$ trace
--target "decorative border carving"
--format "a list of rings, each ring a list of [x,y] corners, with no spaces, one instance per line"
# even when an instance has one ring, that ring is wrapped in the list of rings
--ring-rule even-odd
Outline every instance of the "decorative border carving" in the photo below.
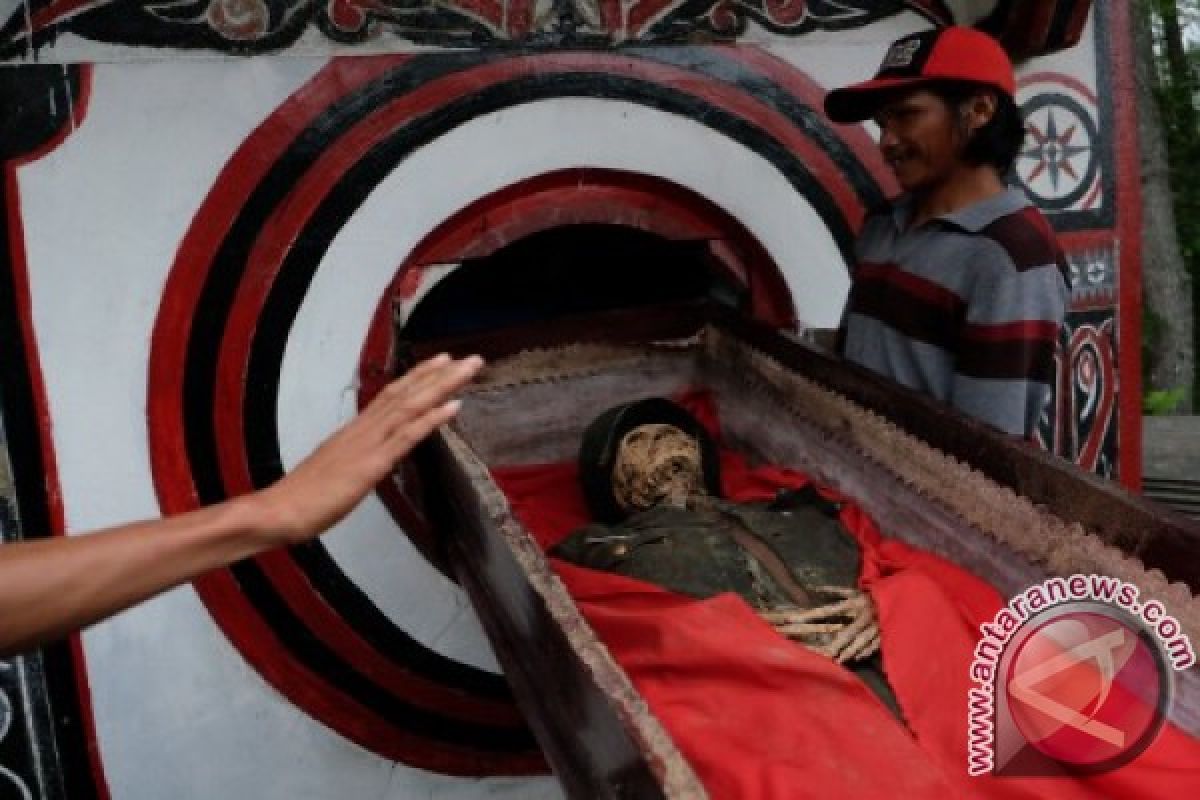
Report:
[[[695,43],[736,40],[754,26],[776,35],[793,36],[815,31],[857,28],[899,13],[913,5],[902,0],[147,0],[126,3],[119,0],[26,0],[0,30],[0,58],[18,58],[68,32],[93,41],[124,45],[210,50],[242,54],[267,52],[287,48],[313,27],[334,43],[359,44],[390,35],[419,45],[464,46],[567,45],[605,46],[626,43]],[[928,3],[915,3],[923,14]]]

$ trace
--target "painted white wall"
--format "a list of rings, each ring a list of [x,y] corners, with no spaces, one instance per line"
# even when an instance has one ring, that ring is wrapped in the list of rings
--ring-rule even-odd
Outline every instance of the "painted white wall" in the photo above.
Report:
[[[149,469],[145,409],[149,339],[164,282],[184,231],[221,166],[262,118],[322,66],[321,60],[279,59],[220,63],[144,64],[96,67],[89,116],[63,146],[20,172],[33,308],[68,524],[73,533],[159,514]],[[90,630],[84,637],[101,753],[114,799],[123,800],[174,798],[451,798],[552,798],[560,795],[553,780],[462,780],[429,774],[379,759],[313,721],[268,687],[228,644],[190,588],[180,588]],[[479,651],[479,636],[463,636],[463,652]],[[388,520],[393,545],[404,541]]]

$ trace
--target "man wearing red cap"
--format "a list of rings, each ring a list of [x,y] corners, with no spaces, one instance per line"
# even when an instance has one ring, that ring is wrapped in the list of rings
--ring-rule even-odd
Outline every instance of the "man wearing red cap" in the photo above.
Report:
[[[1050,392],[1054,352],[1068,294],[1068,267],[1048,222],[1020,191],[1004,183],[1025,136],[1014,97],[1015,81],[1009,56],[990,36],[968,28],[950,27],[907,36],[893,43],[874,79],[830,92],[824,104],[829,118],[845,124],[873,119],[880,129],[879,148],[904,191],[887,209],[868,215],[856,246],[857,261],[840,337],[842,353],[849,360],[946,403],[1007,433],[1032,438]]]

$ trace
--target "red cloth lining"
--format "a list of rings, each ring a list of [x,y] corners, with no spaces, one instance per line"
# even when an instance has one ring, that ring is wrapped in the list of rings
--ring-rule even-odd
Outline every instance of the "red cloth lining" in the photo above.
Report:
[[[674,594],[647,583],[551,560],[584,614],[679,746],[714,799],[837,798],[980,796],[999,798],[1191,796],[1200,792],[1200,744],[1168,725],[1149,751],[1116,772],[1084,778],[969,778],[966,773],[968,670],[981,623],[992,619],[1004,602],[990,585],[942,558],[882,536],[872,520],[855,505],[846,502],[840,519],[862,546],[862,587],[871,593],[881,617],[883,665],[909,725],[906,730],[851,673],[830,661],[780,637],[735,594],[700,601]],[[493,474],[522,522],[545,550],[590,521],[573,463],[495,469]],[[770,466],[750,467],[739,454],[722,451],[722,482],[726,498],[741,502],[771,499],[779,488],[799,488],[810,481],[798,472]],[[696,391],[680,401],[716,432],[716,409],[709,394]],[[830,499],[847,500],[822,490]]]

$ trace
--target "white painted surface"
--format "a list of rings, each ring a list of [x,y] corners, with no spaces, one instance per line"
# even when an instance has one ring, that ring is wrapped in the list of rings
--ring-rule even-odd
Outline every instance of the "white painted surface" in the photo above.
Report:
[[[261,122],[265,109],[275,107],[321,66],[319,61],[283,60],[216,64],[133,65],[96,69],[86,122],[51,154],[19,171],[35,323],[46,382],[69,530],[84,530],[159,513],[149,478],[145,407],[149,338],[165,281],[182,236],[217,173],[243,139]]]
[[[931,25],[925,18],[913,12],[906,12],[875,24],[845,31],[813,33],[798,40],[770,38],[764,40],[762,47],[781,59],[806,72],[822,86],[832,88],[865,80],[873,76],[891,42],[904,35],[928,29]]]
[[[60,148],[20,173],[34,313],[69,529],[77,532],[159,514],[148,465],[145,401],[149,340],[163,284],[183,233],[221,166],[262,118],[323,65],[317,60],[280,59],[218,63],[146,64],[96,67],[88,119]],[[115,800],[178,798],[437,798],[514,797],[537,799],[560,796],[554,781],[478,781],[447,778],[393,764],[365,751],[318,724],[280,697],[235,653],[189,588],[181,588],[90,630],[84,639],[102,759]],[[464,654],[480,648],[478,637],[442,632]],[[455,614],[446,614],[441,627],[449,627]]]
[[[1039,72],[1057,72],[1069,75],[1095,91],[1098,84],[1097,77],[1096,48],[1096,15],[1094,11],[1089,17],[1078,46],[1062,52],[1033,59],[1017,67],[1018,76]]]

